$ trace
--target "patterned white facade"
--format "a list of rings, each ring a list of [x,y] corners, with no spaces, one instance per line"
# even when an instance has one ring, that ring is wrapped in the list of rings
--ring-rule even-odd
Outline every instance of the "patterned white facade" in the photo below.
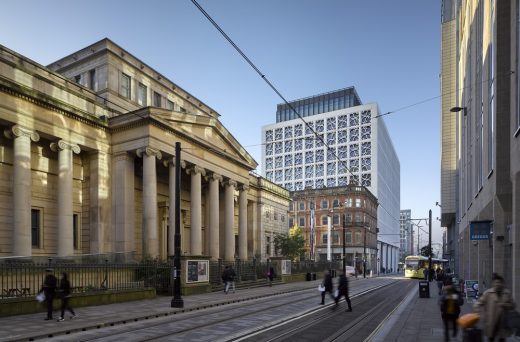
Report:
[[[399,247],[400,179],[400,164],[383,119],[377,116],[380,110],[375,102],[304,117],[307,126],[300,118],[263,126],[262,131],[262,154],[263,176],[291,191],[302,190],[309,187],[318,189],[326,187],[345,186],[351,182],[366,186],[378,199],[378,223],[379,233],[378,240],[397,249],[389,253],[388,262],[381,264],[397,270],[397,251]],[[309,126],[324,139],[329,148],[320,140],[316,138]]]

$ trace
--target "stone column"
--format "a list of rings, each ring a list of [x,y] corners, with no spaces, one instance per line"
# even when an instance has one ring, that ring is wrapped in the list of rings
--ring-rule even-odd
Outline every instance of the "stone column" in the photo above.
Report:
[[[111,249],[107,244],[111,240],[107,236],[110,227],[109,200],[110,188],[109,190],[110,179],[108,171],[109,167],[110,157],[106,152],[96,151],[89,154],[90,160],[89,213],[90,222],[90,253],[97,254]]]
[[[51,143],[50,147],[54,152],[59,151],[58,161],[59,167],[58,171],[59,175],[58,180],[58,240],[57,253],[58,257],[69,256],[73,254],[73,173],[73,153],[79,154],[80,150],[79,146],[61,140],[56,143]]]
[[[161,159],[162,157],[161,152],[151,147],[147,147],[136,150],[137,156],[143,158],[143,193],[142,197],[143,201],[143,256],[148,256],[155,259],[158,255],[158,229],[157,206],[157,186],[156,163],[156,159]]]
[[[209,234],[208,238],[209,242],[209,253],[212,260],[218,260],[220,256],[219,249],[220,248],[219,241],[219,197],[219,184],[222,180],[222,176],[214,173],[207,177],[209,184],[209,200],[210,204],[209,213]]]
[[[6,137],[14,139],[13,168],[13,226],[12,255],[17,256],[32,256],[31,217],[31,186],[32,182],[31,167],[31,140],[35,142],[39,141],[39,135],[35,132],[27,130],[15,124],[11,129],[3,131]]]
[[[229,180],[224,183],[225,191],[225,215],[224,219],[225,241],[224,259],[228,261],[233,261],[235,257],[235,246],[234,223],[234,192],[237,184],[234,180]]]
[[[113,207],[115,227],[114,232],[114,251],[127,253],[135,251],[135,199],[134,164],[134,157],[125,151],[114,155],[114,160],[113,177],[114,181],[113,196]]]
[[[163,161],[165,166],[169,168],[169,212],[168,231],[167,235],[168,243],[167,241],[168,256],[173,256],[175,253],[175,158],[171,158],[173,159]],[[185,168],[186,166],[185,162],[181,160],[181,168]]]
[[[191,203],[190,207],[191,211],[190,244],[190,255],[202,255],[202,242],[201,211],[201,176],[205,175],[205,170],[202,168],[195,165],[187,169],[187,173],[191,175],[191,184],[190,195]]]
[[[247,195],[249,186],[245,185],[242,185],[239,194],[239,256],[240,260],[245,261],[248,257],[247,234]]]

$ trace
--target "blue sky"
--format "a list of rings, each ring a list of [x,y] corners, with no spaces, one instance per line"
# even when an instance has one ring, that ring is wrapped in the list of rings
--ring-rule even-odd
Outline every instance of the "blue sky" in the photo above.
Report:
[[[202,6],[288,100],[295,99],[354,85],[363,103],[378,102],[381,112],[393,111],[440,95],[440,1],[396,0],[268,0],[256,1],[234,0],[198,0]],[[20,1],[3,2],[0,17],[0,43],[40,63],[45,65],[103,38],[108,37],[219,112],[224,125],[257,161],[261,163],[261,126],[275,122],[276,106],[281,100],[234,50],[189,0],[157,1],[101,1],[95,0],[80,2],[51,0],[45,1]],[[385,120],[399,158],[401,167],[401,209],[412,209],[413,218],[427,218],[429,209],[433,210],[433,241],[441,242],[440,222],[434,219],[441,214],[435,204],[440,198],[440,102],[438,98],[385,116]]]

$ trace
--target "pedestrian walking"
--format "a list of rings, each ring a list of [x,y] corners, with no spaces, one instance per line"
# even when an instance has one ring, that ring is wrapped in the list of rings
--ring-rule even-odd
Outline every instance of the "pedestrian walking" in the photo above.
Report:
[[[348,280],[344,272],[342,273],[341,273],[339,277],[338,290],[338,294],[335,300],[336,305],[338,305],[339,301],[340,300],[342,296],[344,296],[348,306],[347,312],[351,312],[352,311],[352,307],[351,302],[349,296]]]
[[[272,282],[275,276],[275,272],[273,267],[271,265],[267,273],[267,279],[270,287],[272,287]]]
[[[59,286],[59,296],[61,300],[61,315],[57,321],[63,321],[64,319],[65,310],[68,310],[71,314],[71,319],[77,316],[69,303],[71,296],[71,284],[68,278],[68,274],[63,271]]]
[[[229,266],[225,266],[225,268],[222,274],[222,280],[224,284],[224,293],[228,294],[230,283],[230,275]]]
[[[53,310],[53,300],[54,300],[57,283],[57,279],[53,273],[53,269],[48,268],[50,269],[46,269],[46,276],[44,282],[40,291],[44,293],[47,307],[47,316],[44,320],[52,320]]]
[[[457,335],[457,324],[456,322],[460,314],[460,306],[463,305],[463,298],[453,285],[449,284],[445,287],[439,300],[441,315],[444,325],[444,335],[445,341],[449,341],[449,325],[451,324],[453,331],[452,337],[453,335],[454,339]]]
[[[228,271],[228,286],[227,290],[229,291],[230,288],[232,288],[234,294],[235,292],[235,281],[236,273],[232,266],[229,266]]]
[[[438,268],[437,268],[436,272],[435,277],[437,283],[438,289],[438,294],[441,295],[442,295],[442,291],[444,284],[444,273],[442,269]]]
[[[333,290],[333,286],[332,277],[330,273],[330,271],[325,271],[324,275],[324,279],[322,285],[325,291],[321,291],[321,301],[320,305],[324,305],[325,303],[325,297],[326,293],[329,293],[330,297],[335,301],[335,297],[332,292]]]
[[[499,341],[505,341],[512,333],[510,329],[505,326],[505,317],[508,310],[514,310],[515,304],[512,298],[511,291],[505,288],[503,278],[497,274],[493,274],[492,281],[492,287],[485,291],[474,306],[475,311],[480,314],[480,319],[484,335],[487,336],[490,342],[495,341],[496,338]]]

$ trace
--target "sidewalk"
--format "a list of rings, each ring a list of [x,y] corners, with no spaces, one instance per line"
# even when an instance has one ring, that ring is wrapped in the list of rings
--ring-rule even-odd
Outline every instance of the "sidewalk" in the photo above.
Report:
[[[437,285],[435,281],[430,282],[430,298],[419,298],[419,286],[417,280],[410,280],[417,282],[417,286],[387,318],[380,326],[370,341],[377,342],[389,341],[410,342],[425,342],[444,341],[444,325],[441,317],[440,308],[438,302],[439,298]],[[468,300],[464,299],[464,304],[461,308],[461,315],[472,312],[474,300],[472,299]],[[462,331],[459,327],[456,339],[450,336],[450,341],[462,341]],[[506,340],[511,342],[520,340],[514,337],[511,337]],[[487,339],[482,340],[487,342]]]
[[[27,341],[34,339],[63,335],[78,331],[96,329],[98,327],[116,325],[126,322],[142,320],[221,305],[239,302],[312,288],[317,288],[323,279],[318,280],[280,284],[273,284],[273,287],[266,286],[250,288],[238,288],[235,293],[224,294],[220,291],[209,293],[186,296],[182,298],[184,302],[184,308],[171,308],[171,297],[163,296],[152,299],[96,306],[82,307],[75,309],[78,317],[73,320],[68,319],[68,312],[66,316],[67,320],[62,322],[50,321],[44,321],[46,314],[43,310],[39,313],[0,318],[0,342],[9,341]],[[54,318],[58,318],[60,312],[54,311]]]

